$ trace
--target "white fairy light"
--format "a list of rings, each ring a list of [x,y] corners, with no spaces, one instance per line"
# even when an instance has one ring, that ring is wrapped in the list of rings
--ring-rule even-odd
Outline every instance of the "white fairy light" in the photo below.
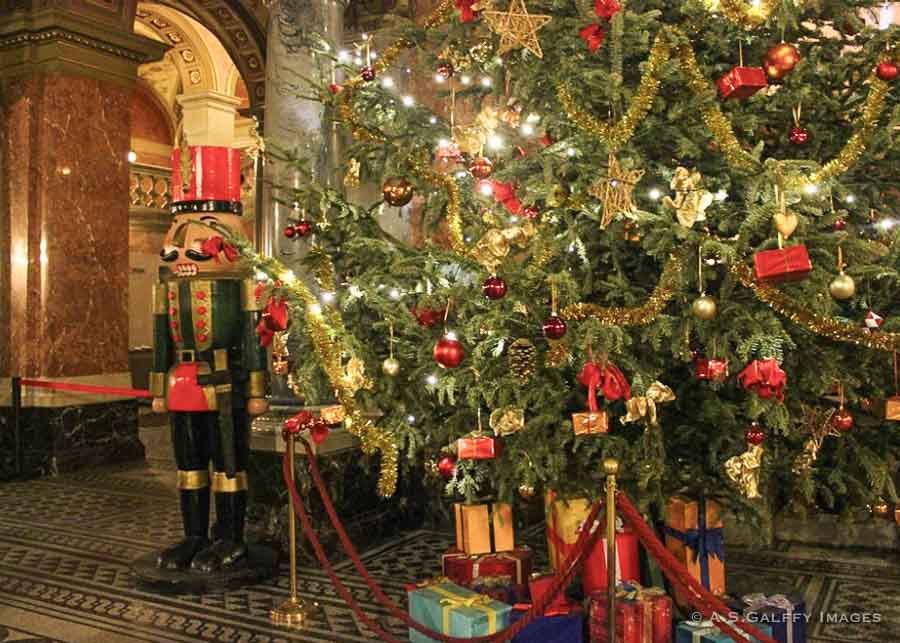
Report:
[[[467,85],[471,84],[471,80],[472,80],[470,76],[465,74],[460,77],[460,80],[463,85]]]
[[[527,122],[521,125],[521,132],[526,136],[530,136],[534,134],[534,126]]]
[[[431,386],[435,386],[438,382],[438,377],[434,374],[429,374],[426,378],[426,383]]]
[[[495,134],[490,136],[489,135],[487,142],[489,149],[496,150],[500,150],[503,146],[503,139],[499,136]]]
[[[456,173],[456,177],[460,179],[464,178],[469,174],[465,171],[461,170],[457,172]]]
[[[447,331],[445,334],[445,338],[451,341],[456,341],[458,338],[457,334],[453,331]]]
[[[322,309],[321,305],[317,303],[312,303],[314,304],[309,305],[308,310],[310,314],[317,315],[322,315]]]
[[[492,83],[492,79],[486,76],[481,78],[480,82],[483,87],[491,87]]]
[[[435,82],[439,83],[443,83],[445,82],[445,78],[440,74],[435,74],[434,78]]]
[[[728,192],[724,189],[720,189],[715,193],[714,197],[716,201],[722,202],[728,198]]]
[[[389,298],[395,301],[400,300],[401,296],[401,292],[396,288],[392,288],[389,292],[388,297],[389,295]]]
[[[362,65],[363,61],[362,57],[358,55],[354,57],[354,63],[357,65]]]
[[[481,181],[478,188],[480,193],[485,196],[489,196],[493,194],[493,189],[492,185],[490,181],[485,180]]]
[[[288,284],[292,284],[297,280],[295,273],[291,270],[287,270],[281,275],[281,279],[284,283]]]
[[[320,294],[320,299],[322,303],[326,304],[330,304],[334,302],[336,296],[334,292],[325,291]]]
[[[808,183],[804,188],[804,192],[809,195],[814,195],[818,193],[819,189],[818,185],[814,183]]]
[[[569,148],[568,148],[566,152],[569,157],[574,157],[577,155],[577,151],[575,148],[571,147]]]
[[[435,116],[431,116],[429,119],[429,123],[431,124],[435,124],[437,123],[437,119]]]
[[[851,194],[850,194],[846,196],[845,201],[848,203],[853,203],[857,200],[856,199],[855,195]]]
[[[884,232],[890,231],[893,227],[897,225],[897,221],[891,218],[884,218],[875,223],[875,227]]]
[[[540,116],[534,113],[532,113],[527,116],[526,121],[530,123],[536,123],[540,120]]]
[[[129,163],[135,163],[137,160],[137,153],[132,150],[127,153],[127,159]]]
[[[339,62],[345,62],[350,59],[350,54],[347,50],[342,50],[338,52],[337,58]]]
[[[268,281],[269,278],[267,274],[261,270],[257,270],[255,273],[255,278],[257,281],[264,282]]]
[[[389,76],[386,76],[382,78],[382,86],[386,88],[390,88],[394,87],[394,82],[393,78]]]
[[[407,107],[412,107],[415,103],[415,102],[412,96],[408,95],[404,95],[401,99],[402,104]]]
[[[416,416],[409,414],[406,419],[408,424],[413,425],[414,425],[416,421]]]
[[[648,193],[649,198],[655,201],[661,198],[662,194],[661,190],[657,188],[651,188]]]

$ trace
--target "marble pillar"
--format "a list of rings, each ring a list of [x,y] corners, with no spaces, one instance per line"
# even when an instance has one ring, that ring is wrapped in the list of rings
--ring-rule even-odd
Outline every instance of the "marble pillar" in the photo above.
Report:
[[[0,158],[0,316],[9,328],[0,338],[0,407],[10,406],[10,376],[131,387],[128,360],[128,247],[129,171],[127,157],[130,146],[129,100],[139,64],[163,55],[163,45],[134,35],[127,17],[117,12],[104,22],[81,11],[54,9],[27,9],[0,16]],[[107,396],[81,395],[26,387],[23,398],[26,409],[26,439],[35,470],[43,471],[138,454],[135,402]]]

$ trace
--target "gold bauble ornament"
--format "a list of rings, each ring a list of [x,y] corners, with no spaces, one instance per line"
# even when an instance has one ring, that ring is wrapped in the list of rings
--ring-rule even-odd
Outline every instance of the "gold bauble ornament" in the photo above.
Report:
[[[877,502],[871,506],[871,511],[874,517],[882,519],[887,519],[890,515],[890,508],[887,502],[880,498],[879,498]]]
[[[383,185],[383,196],[384,200],[388,205],[396,207],[403,207],[411,201],[413,194],[413,186],[408,180],[397,177],[391,177],[386,180]]]
[[[389,377],[396,377],[400,372],[401,366],[399,360],[393,357],[387,357],[382,363],[382,372]]]
[[[854,279],[845,273],[841,272],[829,285],[830,294],[836,299],[841,300],[846,300],[852,298],[855,294],[856,287]]]
[[[717,303],[715,298],[705,294],[703,294],[692,302],[692,310],[694,315],[699,319],[707,321],[715,318],[717,314]]]

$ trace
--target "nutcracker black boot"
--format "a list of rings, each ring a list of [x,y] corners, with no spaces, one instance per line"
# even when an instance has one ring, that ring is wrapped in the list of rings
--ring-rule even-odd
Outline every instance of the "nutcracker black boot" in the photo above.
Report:
[[[197,554],[209,546],[208,530],[209,520],[210,490],[208,486],[197,489],[184,489],[180,491],[180,503],[185,535],[185,539],[178,543],[165,549],[158,555],[157,563],[160,568],[174,570],[183,570],[188,568]]]
[[[217,519],[213,532],[215,540],[208,548],[197,554],[192,563],[192,569],[204,573],[212,573],[236,568],[244,563],[247,556],[247,547],[244,541],[244,524],[245,520],[247,492],[243,490],[232,492],[217,492],[215,496]]]

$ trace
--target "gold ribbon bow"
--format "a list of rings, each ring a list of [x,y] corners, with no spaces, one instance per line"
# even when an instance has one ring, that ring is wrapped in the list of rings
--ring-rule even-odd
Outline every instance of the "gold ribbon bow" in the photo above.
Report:
[[[617,598],[636,601],[640,602],[653,597],[662,596],[666,594],[662,588],[656,587],[644,587],[637,583],[628,581],[628,583],[617,590]]]
[[[490,415],[489,424],[495,435],[502,436],[513,434],[523,429],[525,425],[524,410],[517,407],[510,406],[494,410]]]
[[[488,618],[488,629],[487,634],[494,634],[497,630],[497,612],[489,606],[495,601],[488,596],[479,594],[464,597],[453,594],[441,587],[429,587],[429,589],[445,596],[440,602],[442,609],[442,633],[450,634],[450,614],[452,610],[463,608],[475,609],[484,612]]]
[[[635,396],[625,402],[627,414],[619,419],[622,424],[637,421],[646,417],[650,425],[657,425],[657,413],[656,404],[665,403],[675,400],[676,397],[672,389],[658,381],[654,381],[648,389],[644,396]]]

